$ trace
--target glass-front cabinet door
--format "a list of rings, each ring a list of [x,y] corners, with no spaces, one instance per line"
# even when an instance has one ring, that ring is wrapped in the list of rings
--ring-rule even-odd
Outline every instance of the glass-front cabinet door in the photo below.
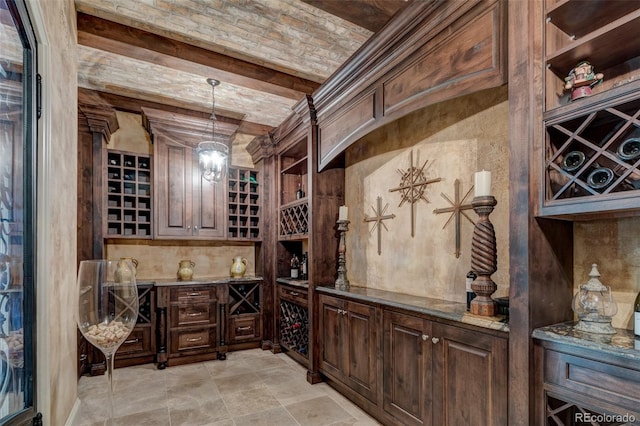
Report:
[[[35,185],[37,109],[35,105],[37,97],[37,85],[35,40],[23,0],[0,0],[0,424],[36,424],[34,405],[34,347],[35,323],[34,319],[35,282],[34,247],[35,225]]]

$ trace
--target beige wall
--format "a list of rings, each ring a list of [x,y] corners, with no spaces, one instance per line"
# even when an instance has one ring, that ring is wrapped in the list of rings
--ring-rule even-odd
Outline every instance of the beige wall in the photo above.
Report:
[[[111,259],[116,259],[120,257],[135,257],[139,263],[137,274],[138,279],[176,278],[178,267],[178,262],[183,259],[189,259],[196,263],[194,270],[194,278],[203,277],[219,277],[228,276],[233,257],[240,256],[248,260],[246,275],[255,275],[255,249],[253,245],[209,242],[203,243],[188,241],[180,242],[140,240],[128,242],[108,243],[106,247],[106,256]],[[153,153],[153,147],[150,137],[142,126],[141,115],[122,112],[116,112],[120,129],[113,133],[107,148],[126,151],[149,154]],[[247,167],[253,167],[250,156],[246,150],[246,145],[251,140],[243,135],[237,135],[232,146],[232,164]]]
[[[76,243],[77,165],[75,160],[77,151],[76,25],[73,0],[43,1],[28,0],[28,6],[38,39],[38,68],[43,78],[43,115],[39,123],[39,135],[43,140],[39,148],[38,180],[37,301],[37,381],[36,388],[37,408],[44,416],[43,425],[63,425],[76,402],[77,388],[77,350],[75,314],[76,308]]]
[[[470,268],[470,250],[473,225],[463,216],[461,222],[460,258],[455,257],[455,225],[453,220],[445,226],[450,214],[434,214],[434,209],[450,207],[441,192],[454,201],[454,180],[460,179],[460,199],[473,185],[474,172],[484,169],[492,172],[492,192],[498,203],[490,218],[495,228],[498,252],[498,270],[492,277],[499,287],[494,296],[507,296],[509,285],[508,243],[509,239],[508,212],[508,116],[507,91],[505,86],[436,105],[417,112],[373,132],[348,149],[346,159],[346,203],[349,208],[350,229],[347,235],[347,262],[348,276],[352,285],[465,302],[465,277]],[[389,191],[401,184],[400,172],[409,169],[410,152],[413,152],[414,165],[420,167],[428,160],[425,170],[427,179],[439,178],[443,180],[428,185],[424,194],[425,199],[415,203],[415,236],[411,237],[411,203],[402,203],[401,193]],[[364,221],[365,216],[373,216],[377,196],[382,197],[382,206],[389,205],[386,214],[396,214],[394,219],[383,221],[388,229],[382,228],[381,255],[377,254],[377,230],[371,232],[373,225]],[[478,218],[473,210],[464,211],[474,221]],[[472,190],[465,203],[470,203],[473,196]]]
[[[586,222],[575,222],[574,227],[574,294],[580,285],[588,281],[592,263],[596,263],[601,275],[600,279],[603,284],[612,287],[613,296],[618,306],[618,312],[614,317],[612,323],[614,327],[633,329],[633,303],[640,289],[640,246],[638,238],[640,231],[640,218],[631,218]]]

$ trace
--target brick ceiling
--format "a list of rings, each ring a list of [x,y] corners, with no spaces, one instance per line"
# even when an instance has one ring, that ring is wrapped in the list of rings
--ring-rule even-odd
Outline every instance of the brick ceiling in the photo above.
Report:
[[[80,88],[95,90],[107,94],[201,112],[211,111],[211,88],[205,81],[210,77],[221,81],[215,92],[217,114],[243,121],[245,134],[258,134],[277,126],[291,113],[291,107],[306,95],[311,93],[357,50],[396,11],[407,4],[405,0],[104,0],[75,0],[78,16],[78,83]]]

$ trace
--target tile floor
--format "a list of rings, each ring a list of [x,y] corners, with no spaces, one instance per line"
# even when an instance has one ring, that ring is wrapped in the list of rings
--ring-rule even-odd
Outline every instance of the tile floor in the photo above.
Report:
[[[300,425],[304,426],[353,425],[369,426],[380,424],[325,383],[310,385],[306,380],[306,370],[284,354],[275,354],[259,349],[228,353],[226,361],[212,361],[157,370],[153,364],[117,369],[114,373],[114,388],[115,424],[119,426],[190,426],[205,425],[228,426],[277,426]],[[78,387],[81,404],[73,422],[72,426],[91,426],[104,425],[108,411],[106,387],[107,381],[106,376],[81,377]]]

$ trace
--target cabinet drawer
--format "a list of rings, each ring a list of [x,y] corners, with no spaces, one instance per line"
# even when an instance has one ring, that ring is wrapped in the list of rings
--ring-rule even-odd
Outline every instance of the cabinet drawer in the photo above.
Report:
[[[196,325],[215,324],[216,322],[216,308],[217,304],[214,302],[203,302],[187,304],[185,303],[172,304],[170,316],[171,327],[188,326]]]
[[[145,353],[151,353],[151,327],[136,327],[117,351],[117,357],[124,356],[139,355]]]
[[[211,287],[205,287],[202,286],[198,287],[188,287],[172,288],[170,294],[170,298],[171,302],[183,302],[188,303],[198,301],[208,300],[212,299],[215,300],[216,298],[215,288]]]
[[[572,394],[578,392],[629,410],[635,414],[640,414],[640,370],[632,369],[616,365],[596,361],[552,350],[545,350],[544,379],[545,383],[553,384],[570,390]]]
[[[307,289],[302,289],[291,287],[284,286],[280,285],[279,288],[279,295],[281,299],[288,300],[295,303],[299,304],[303,306],[307,306]]]
[[[257,315],[249,315],[251,316],[234,317],[230,318],[229,324],[230,342],[240,342],[254,340],[260,338],[259,319]]]
[[[171,331],[171,348],[170,352],[173,354],[190,350],[205,349],[215,349],[217,345],[216,342],[216,327],[207,327],[209,328],[189,330]]]

